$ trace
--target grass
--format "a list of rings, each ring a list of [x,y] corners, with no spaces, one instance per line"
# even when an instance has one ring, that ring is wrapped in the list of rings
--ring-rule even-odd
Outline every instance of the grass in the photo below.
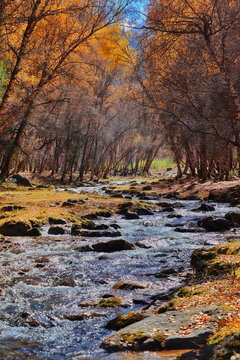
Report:
[[[169,158],[165,158],[163,159],[154,159],[151,165],[151,168],[149,169],[156,170],[171,168],[176,168],[176,163],[172,161],[173,160]]]
[[[160,170],[170,168],[176,168],[177,165],[176,164],[172,159],[168,158],[164,158],[162,159],[154,159],[151,165],[150,170]],[[146,163],[146,161],[145,160],[141,160],[139,164],[139,168],[142,169],[143,169]]]
[[[5,222],[10,220],[23,221],[27,222],[27,221],[32,220],[42,224],[47,223],[49,217],[62,218],[72,222],[80,221],[81,217],[87,214],[107,210],[114,213],[118,210],[118,204],[125,201],[124,199],[115,199],[108,197],[95,194],[83,193],[79,194],[69,191],[57,191],[51,188],[47,189],[34,189],[18,187],[13,188],[13,186],[6,189],[1,189],[0,194],[1,207],[0,210],[0,226]],[[69,199],[83,200],[84,204],[73,204],[73,206],[67,207],[62,206],[63,203]],[[21,210],[7,211],[1,211],[1,208],[7,205],[15,205],[25,207]]]

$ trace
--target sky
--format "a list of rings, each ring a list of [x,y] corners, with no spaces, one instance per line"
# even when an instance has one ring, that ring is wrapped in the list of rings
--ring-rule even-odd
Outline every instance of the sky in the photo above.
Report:
[[[128,22],[131,23],[142,22],[144,18],[143,13],[145,12],[147,3],[150,1],[148,0],[133,0],[133,1],[130,8],[131,10],[130,14],[128,14]]]

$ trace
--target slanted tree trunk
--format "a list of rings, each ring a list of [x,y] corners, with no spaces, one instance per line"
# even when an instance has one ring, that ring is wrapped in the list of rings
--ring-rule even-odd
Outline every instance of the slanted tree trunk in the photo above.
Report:
[[[32,103],[30,103],[24,115],[16,134],[4,158],[3,165],[2,163],[0,174],[0,180],[4,180],[8,177],[11,165],[12,160],[14,156],[16,150],[19,146],[23,133],[27,125],[28,119],[30,115],[32,107]]]

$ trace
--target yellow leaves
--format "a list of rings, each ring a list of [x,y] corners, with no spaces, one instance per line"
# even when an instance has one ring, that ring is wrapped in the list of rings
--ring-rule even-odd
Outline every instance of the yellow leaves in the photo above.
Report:
[[[95,39],[96,39],[97,43],[98,41],[100,54],[110,63],[110,67],[116,68],[116,67],[129,65],[130,60],[133,50],[130,46],[127,38],[131,34],[126,35],[120,28],[118,24],[116,24],[106,28],[99,32]]]

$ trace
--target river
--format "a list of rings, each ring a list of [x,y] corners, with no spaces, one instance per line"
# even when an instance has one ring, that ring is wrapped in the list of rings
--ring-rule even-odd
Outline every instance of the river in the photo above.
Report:
[[[228,236],[234,237],[237,233],[181,233],[173,230],[184,223],[188,226],[196,226],[198,218],[207,214],[192,211],[199,206],[199,201],[180,201],[175,211],[182,218],[169,218],[168,212],[157,212],[152,216],[142,216],[137,220],[127,220],[117,216],[99,221],[105,224],[117,223],[121,228],[122,238],[135,243],[139,241],[150,247],[108,254],[91,252],[78,252],[76,248],[87,243],[72,235],[53,236],[47,235],[47,227],[43,236],[38,238],[26,238],[16,237],[5,243],[0,254],[1,293],[0,300],[0,359],[28,359],[61,360],[66,359],[77,360],[143,360],[168,359],[167,355],[156,353],[132,354],[113,354],[109,355],[99,348],[102,340],[111,333],[103,327],[109,320],[121,313],[142,308],[144,302],[149,302],[152,295],[166,291],[182,284],[189,269],[190,257],[193,250],[200,247],[217,244],[225,241]],[[126,307],[117,310],[96,308],[90,305],[107,294],[112,294],[123,298]],[[113,290],[113,285],[122,280],[140,282],[145,288],[132,291]],[[223,215],[233,208],[226,204],[213,204],[215,208],[214,215]],[[74,279],[76,286],[52,286],[60,279]],[[65,318],[73,313],[82,316],[83,320],[73,321]],[[171,268],[170,274],[164,277],[157,275],[165,268]],[[102,241],[102,239],[90,239],[88,243]],[[170,203],[177,202],[173,200],[166,200]],[[174,226],[165,226],[169,223]],[[83,189],[77,189],[78,193]]]

